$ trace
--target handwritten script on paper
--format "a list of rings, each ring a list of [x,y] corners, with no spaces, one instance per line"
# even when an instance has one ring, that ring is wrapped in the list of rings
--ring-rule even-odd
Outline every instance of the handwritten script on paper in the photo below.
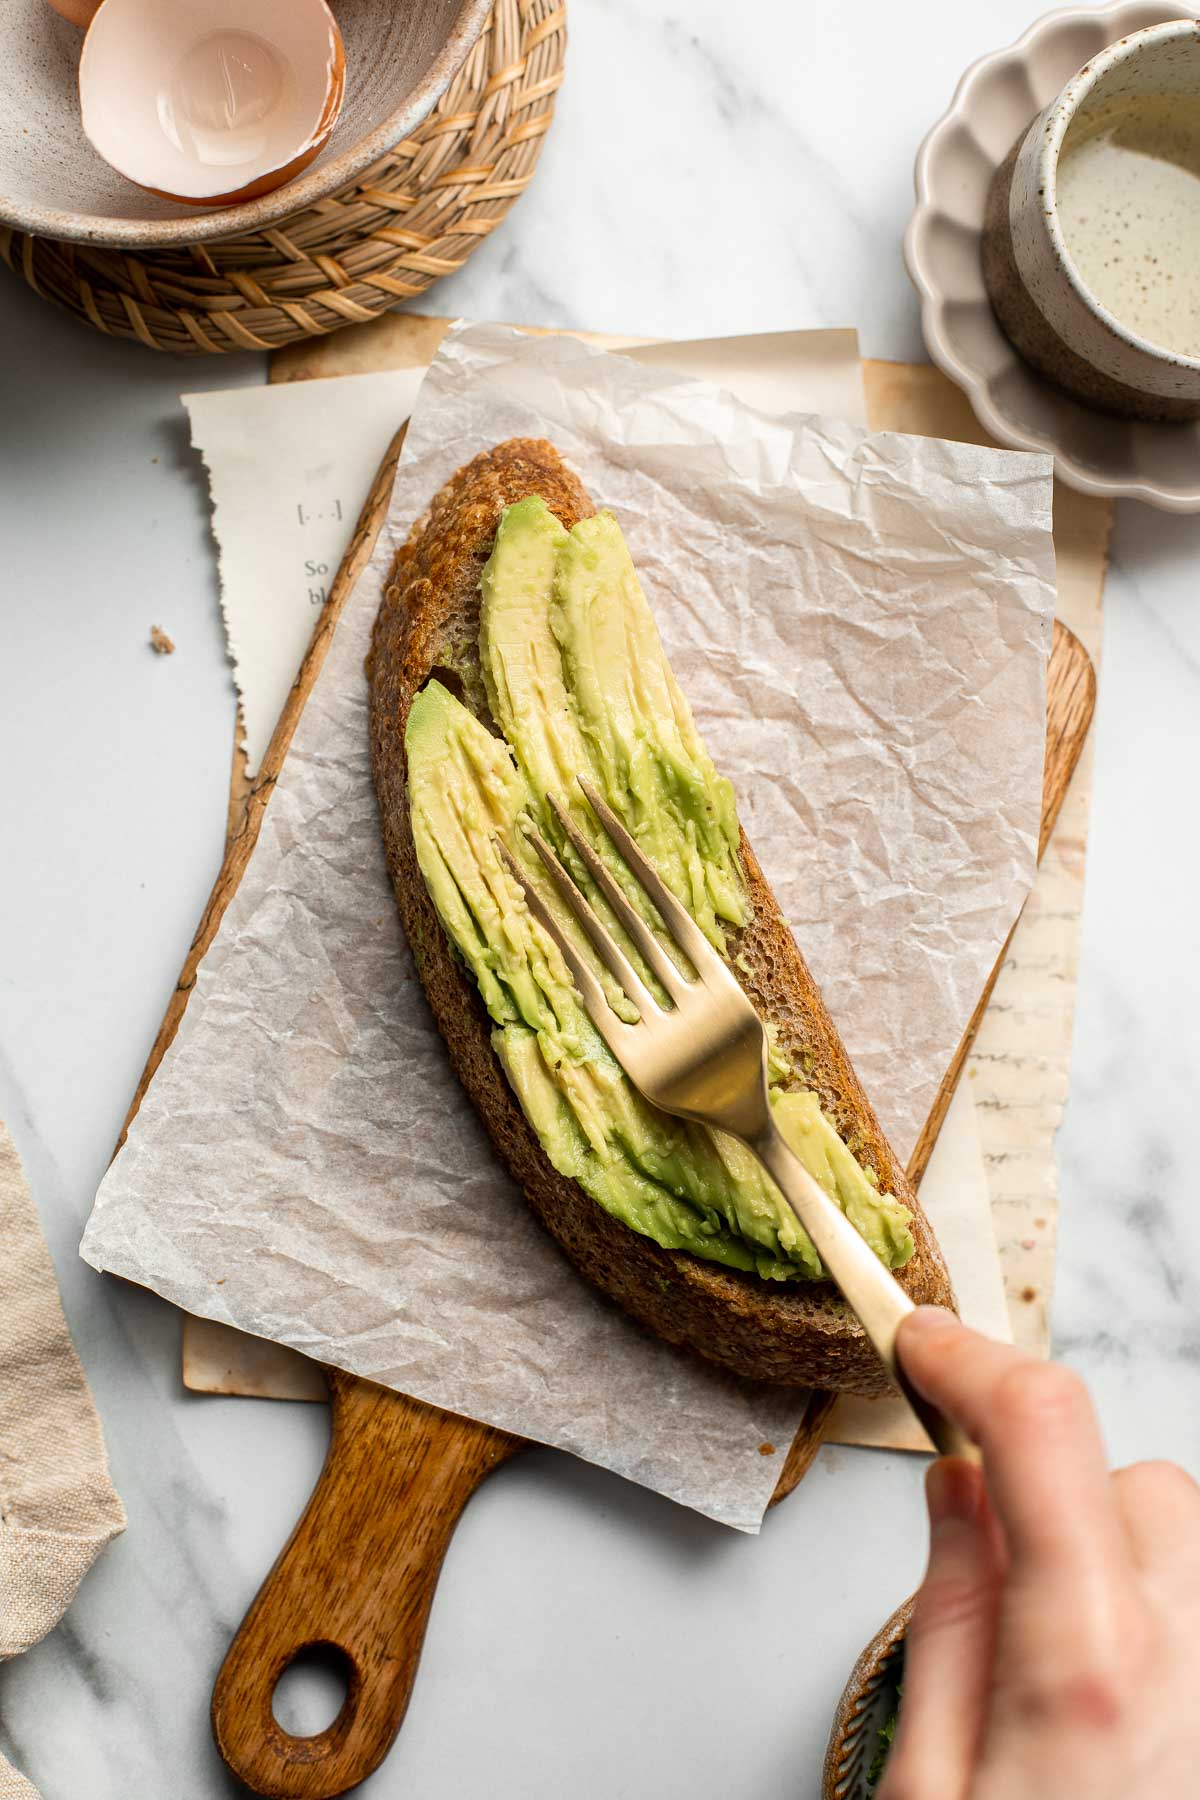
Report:
[[[411,411],[425,371],[407,371],[183,396],[195,443],[208,469],[219,564],[222,608],[244,724],[248,775],[256,774],[312,633],[314,614],[324,603],[352,532],[358,511],[395,430]]]

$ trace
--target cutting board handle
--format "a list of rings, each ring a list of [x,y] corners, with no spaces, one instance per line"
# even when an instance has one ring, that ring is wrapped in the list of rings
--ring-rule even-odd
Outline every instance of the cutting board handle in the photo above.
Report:
[[[409,1702],[440,1567],[457,1521],[470,1495],[493,1469],[524,1445],[522,1440],[330,1369],[331,1439],[322,1475],[295,1530],[252,1604],[228,1652],[214,1688],[211,1717],[218,1750],[233,1773],[255,1794],[274,1800],[332,1800],[362,1782],[383,1760],[400,1726]],[[294,1737],[282,1729],[271,1710],[275,1686],[286,1668],[305,1650],[327,1647],[345,1656],[348,1685],[346,1700],[334,1723],[313,1737]]]

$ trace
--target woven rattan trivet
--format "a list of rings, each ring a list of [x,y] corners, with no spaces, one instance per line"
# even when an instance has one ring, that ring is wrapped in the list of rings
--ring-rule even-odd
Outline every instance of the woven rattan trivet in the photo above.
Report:
[[[567,20],[562,0],[497,0],[485,30],[439,104],[414,134],[347,186],[269,229],[215,243],[138,253],[38,238],[0,227],[0,255],[33,289],[110,336],[138,340],[151,348],[189,354],[268,350],[369,320],[398,302],[422,294],[437,278],[458,271],[477,244],[493,230],[532,178],[563,70]]]

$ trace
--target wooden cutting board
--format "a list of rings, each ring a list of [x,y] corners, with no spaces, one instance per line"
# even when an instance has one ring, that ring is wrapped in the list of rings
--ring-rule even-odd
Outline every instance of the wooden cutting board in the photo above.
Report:
[[[215,1737],[226,1763],[254,1793],[298,1800],[325,1800],[362,1782],[386,1755],[407,1708],[440,1565],[461,1509],[483,1478],[524,1445],[522,1440],[330,1369],[331,1439],[325,1466],[305,1512],[246,1616],[219,1674],[211,1707]],[[251,856],[276,777],[344,606],[371,552],[386,509],[404,430],[399,431],[381,466],[258,775],[249,782],[234,768],[226,855],[126,1120],[126,1130],[183,1015],[199,967]],[[1089,727],[1096,689],[1091,660],[1075,635],[1056,623],[1047,685],[1047,737],[1040,850],[1049,839]],[[304,1649],[330,1645],[345,1659],[348,1697],[335,1723],[313,1738],[295,1738],[281,1729],[272,1712],[272,1694],[282,1672]],[[915,1181],[923,1173],[1002,960],[1002,954],[949,1069],[908,1168]],[[774,1501],[793,1491],[812,1462],[833,1397],[814,1393],[783,1468]]]

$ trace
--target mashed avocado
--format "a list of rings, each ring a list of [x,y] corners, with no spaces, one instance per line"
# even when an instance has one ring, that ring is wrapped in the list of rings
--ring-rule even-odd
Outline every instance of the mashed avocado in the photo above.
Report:
[[[663,1115],[638,1096],[591,1025],[556,946],[534,921],[495,847],[496,838],[541,876],[520,824],[530,816],[569,855],[544,799],[552,791],[565,804],[644,914],[641,893],[595,822],[576,786],[579,773],[595,782],[714,944],[725,949],[725,928],[746,922],[748,906],[737,855],[738,828],[732,788],[715,770],[675,681],[616,521],[603,512],[567,532],[539,498],[507,508],[482,579],[480,654],[490,709],[505,741],[493,735],[440,684],[432,680],[413,702],[406,731],[411,817],[419,864],[443,925],[474,975],[494,1027],[493,1043],[526,1116],[557,1170],[574,1179],[606,1210],[658,1243],[771,1279],[815,1279],[823,1273],[812,1245],[777,1189],[745,1148],[727,1136]],[[810,1091],[772,1091],[777,1119],[790,1144],[887,1265],[897,1267],[913,1253],[907,1211],[851,1155]],[[565,930],[582,942],[566,908],[546,891]]]

